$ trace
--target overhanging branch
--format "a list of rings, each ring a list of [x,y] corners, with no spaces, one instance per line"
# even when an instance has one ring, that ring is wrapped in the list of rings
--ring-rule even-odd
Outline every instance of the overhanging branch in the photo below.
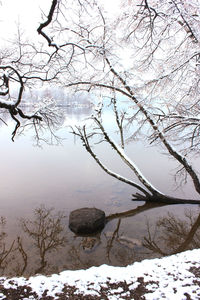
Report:
[[[46,27],[52,22],[53,16],[54,13],[59,0],[53,0],[50,8],[49,13],[47,17],[47,20],[45,22],[41,23],[37,30],[37,32],[45,38],[48,43],[48,45],[54,47],[58,50],[59,48],[56,44],[52,42],[52,38],[51,38],[42,30]]]

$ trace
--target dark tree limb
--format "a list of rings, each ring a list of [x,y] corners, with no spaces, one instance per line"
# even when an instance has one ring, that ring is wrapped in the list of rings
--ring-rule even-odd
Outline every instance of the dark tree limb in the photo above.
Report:
[[[59,48],[56,44],[52,43],[52,38],[51,38],[42,30],[46,27],[52,22],[53,17],[56,7],[58,3],[58,0],[53,0],[50,8],[49,13],[47,17],[47,20],[45,22],[41,23],[37,30],[37,32],[45,38],[48,43],[48,45],[56,48],[57,51]]]
[[[16,123],[16,125],[14,131],[12,133],[12,140],[14,143],[14,139],[16,135],[18,129],[21,125],[21,123],[17,117],[15,115],[19,114],[20,117],[24,119],[30,119],[28,120],[32,119],[35,120],[42,121],[42,117],[34,114],[35,115],[28,116],[30,115],[25,115],[22,111],[22,110],[18,108],[16,109],[10,109],[9,111],[12,118]]]
[[[133,197],[132,201],[145,201],[153,203],[161,203],[170,205],[171,204],[200,204],[200,200],[188,199],[179,198],[173,197],[166,195],[152,195],[154,196],[149,195],[145,196],[141,194],[137,193],[132,195]]]
[[[31,115],[27,115],[19,108],[17,107],[19,106],[21,102],[24,89],[24,83],[23,78],[17,70],[13,67],[9,65],[5,65],[7,66],[0,66],[0,70],[11,72],[12,75],[9,75],[3,74],[3,81],[4,85],[7,89],[5,93],[0,93],[0,96],[4,96],[9,95],[10,91],[9,90],[9,81],[12,80],[17,81],[19,84],[19,90],[17,98],[17,100],[15,101],[4,100],[0,99],[0,108],[3,108],[7,110],[12,118],[16,123],[14,131],[12,133],[12,140],[13,142],[17,132],[17,131],[21,124],[20,120],[17,117],[18,114],[22,119],[31,119],[39,121],[42,121],[42,117],[35,114]],[[15,77],[12,77],[14,73]]]

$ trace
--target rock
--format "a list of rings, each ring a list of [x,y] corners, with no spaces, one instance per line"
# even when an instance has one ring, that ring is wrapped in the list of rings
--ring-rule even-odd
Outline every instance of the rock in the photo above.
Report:
[[[83,235],[88,234],[92,234],[96,233],[100,231],[104,228],[105,224],[105,213],[101,210],[94,208],[80,208],[82,209],[78,209],[71,212],[69,218],[69,227],[74,233]]]

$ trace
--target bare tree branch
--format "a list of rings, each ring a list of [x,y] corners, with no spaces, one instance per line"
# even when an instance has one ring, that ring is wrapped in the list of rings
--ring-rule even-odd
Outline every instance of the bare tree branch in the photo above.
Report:
[[[47,17],[47,20],[45,22],[41,23],[37,30],[39,34],[41,34],[47,41],[49,46],[51,47],[51,46],[56,48],[57,51],[60,48],[55,44],[53,43],[52,38],[51,38],[42,30],[46,27],[52,22],[53,16],[55,12],[56,7],[58,4],[58,0],[52,0],[52,2],[49,13]]]

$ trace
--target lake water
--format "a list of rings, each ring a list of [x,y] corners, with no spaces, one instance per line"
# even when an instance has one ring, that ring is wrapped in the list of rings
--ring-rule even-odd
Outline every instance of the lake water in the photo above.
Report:
[[[0,137],[1,177],[0,185],[1,189],[0,216],[2,217],[0,226],[0,275],[22,275],[27,276],[38,273],[49,274],[67,269],[77,269],[106,264],[122,266],[147,258],[156,257],[175,252],[188,238],[186,249],[200,247],[200,236],[198,230],[198,221],[199,205],[178,205],[155,207],[146,203],[132,201],[133,188],[112,178],[101,169],[83,147],[79,139],[70,134],[67,125],[74,124],[90,114],[90,109],[73,108],[65,110],[65,121],[63,127],[56,133],[63,138],[61,144],[54,146],[43,143],[41,147],[37,147],[31,131],[16,138],[15,142],[11,142],[12,124],[8,126],[2,125]],[[175,189],[173,173],[176,166],[168,156],[161,154],[162,150],[157,147],[148,147],[142,142],[136,142],[127,145],[127,153],[153,184],[163,192],[179,197],[199,199],[189,182],[180,189]],[[104,230],[96,236],[80,237],[72,233],[68,228],[68,218],[71,211],[83,207],[94,207],[104,210],[107,216],[112,215]],[[99,154],[105,161],[107,165],[115,171],[129,178],[134,178],[131,172],[125,168],[120,161],[106,145],[100,144],[98,148]],[[196,234],[190,237],[190,232],[194,223],[196,227]],[[107,113],[107,123],[109,124],[109,113]],[[127,214],[119,215],[123,212]]]

